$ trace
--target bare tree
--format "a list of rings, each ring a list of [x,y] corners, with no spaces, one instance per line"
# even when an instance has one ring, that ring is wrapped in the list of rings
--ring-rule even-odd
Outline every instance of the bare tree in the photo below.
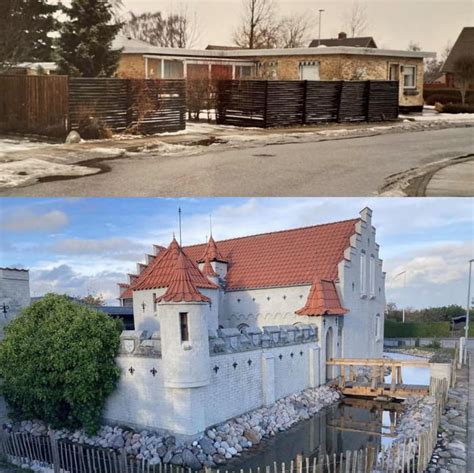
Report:
[[[452,49],[452,45],[451,41],[448,41],[442,51],[441,56],[442,62],[444,63],[447,59]]]
[[[470,85],[474,83],[474,58],[470,55],[466,54],[459,57],[454,63],[453,69],[454,79],[456,85],[460,90],[462,100],[462,104],[465,104],[466,93]]]
[[[279,23],[276,18],[276,8],[273,0],[243,0],[244,8],[244,12],[242,16],[241,24],[234,35],[234,41],[237,46],[244,48],[253,49],[271,47],[275,47],[278,41]]]
[[[310,28],[310,16],[306,13],[303,14],[284,17],[280,22],[279,31],[280,32],[279,47],[286,48],[296,48],[305,46],[308,41],[308,35]]]
[[[355,37],[360,35],[365,32],[369,25],[366,3],[362,3],[358,0],[353,0],[350,10],[346,12],[343,16],[343,27],[350,37]]]
[[[187,9],[183,9],[178,13],[171,13],[165,16],[160,12],[148,12],[138,15],[130,11],[130,18],[126,21],[122,30],[123,34],[135,39],[145,41],[156,46],[178,48],[187,48],[192,47],[199,37],[199,31],[197,17],[189,15]]]

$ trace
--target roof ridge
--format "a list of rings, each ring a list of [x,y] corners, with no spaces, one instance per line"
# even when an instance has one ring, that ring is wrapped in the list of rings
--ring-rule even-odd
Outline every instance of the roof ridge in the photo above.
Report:
[[[216,243],[220,243],[230,241],[256,237],[260,236],[271,235],[302,230],[319,227],[334,225],[342,223],[355,222],[360,220],[360,217],[356,218],[343,220],[313,225],[306,226],[287,229],[248,235],[220,240],[217,240]],[[188,248],[192,248],[208,244],[207,243],[197,243],[192,245],[188,245],[183,247],[184,249]]]

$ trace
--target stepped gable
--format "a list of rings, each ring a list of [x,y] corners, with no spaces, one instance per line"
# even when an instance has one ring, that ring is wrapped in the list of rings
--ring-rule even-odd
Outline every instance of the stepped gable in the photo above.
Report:
[[[317,279],[314,282],[311,288],[308,298],[304,307],[294,312],[299,315],[313,316],[334,315],[343,315],[349,311],[342,307],[337,290],[336,286],[334,281]]]
[[[156,299],[157,302],[210,302],[210,299],[199,292],[193,281],[194,277],[194,271],[195,267],[193,263],[189,258],[185,256],[184,252],[180,250],[176,262],[175,266],[171,275],[171,279],[165,293]]]

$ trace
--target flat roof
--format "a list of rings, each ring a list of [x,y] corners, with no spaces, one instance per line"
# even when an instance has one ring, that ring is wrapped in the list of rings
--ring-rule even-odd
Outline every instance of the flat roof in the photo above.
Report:
[[[436,58],[436,52],[395,50],[371,48],[351,47],[344,46],[328,47],[321,46],[317,47],[313,47],[280,49],[262,49],[214,50],[203,50],[157,47],[141,41],[125,39],[127,41],[118,41],[113,44],[118,49],[123,47],[123,53],[128,54],[140,54],[166,56],[177,56],[199,58],[228,58],[228,59],[283,56],[314,56],[339,54],[352,55],[417,58],[421,59],[428,58]]]

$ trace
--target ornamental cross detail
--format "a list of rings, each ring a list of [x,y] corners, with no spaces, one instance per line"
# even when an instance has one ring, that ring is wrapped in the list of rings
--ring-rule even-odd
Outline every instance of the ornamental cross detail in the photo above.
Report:
[[[7,312],[9,311],[10,307],[4,303],[3,303],[2,307],[2,311],[4,315],[4,318],[7,318]]]
[[[156,376],[157,372],[157,371],[154,366],[150,371],[150,372],[153,376],[154,377]]]
[[[280,361],[281,359],[282,361],[283,356],[281,353],[279,356]]]
[[[293,351],[290,355],[291,359],[292,357],[293,359],[294,355]]]
[[[129,371],[132,376],[133,376],[133,375],[136,370],[132,367],[130,367],[128,371]]]
[[[217,374],[219,370],[219,367],[216,365],[213,369],[213,371]]]
[[[300,356],[303,356],[303,351],[300,351]]]
[[[252,361],[250,358],[247,362],[250,367],[252,365]]]
[[[238,365],[237,361],[236,363],[235,361],[232,366],[233,366],[234,369],[236,369]]]

